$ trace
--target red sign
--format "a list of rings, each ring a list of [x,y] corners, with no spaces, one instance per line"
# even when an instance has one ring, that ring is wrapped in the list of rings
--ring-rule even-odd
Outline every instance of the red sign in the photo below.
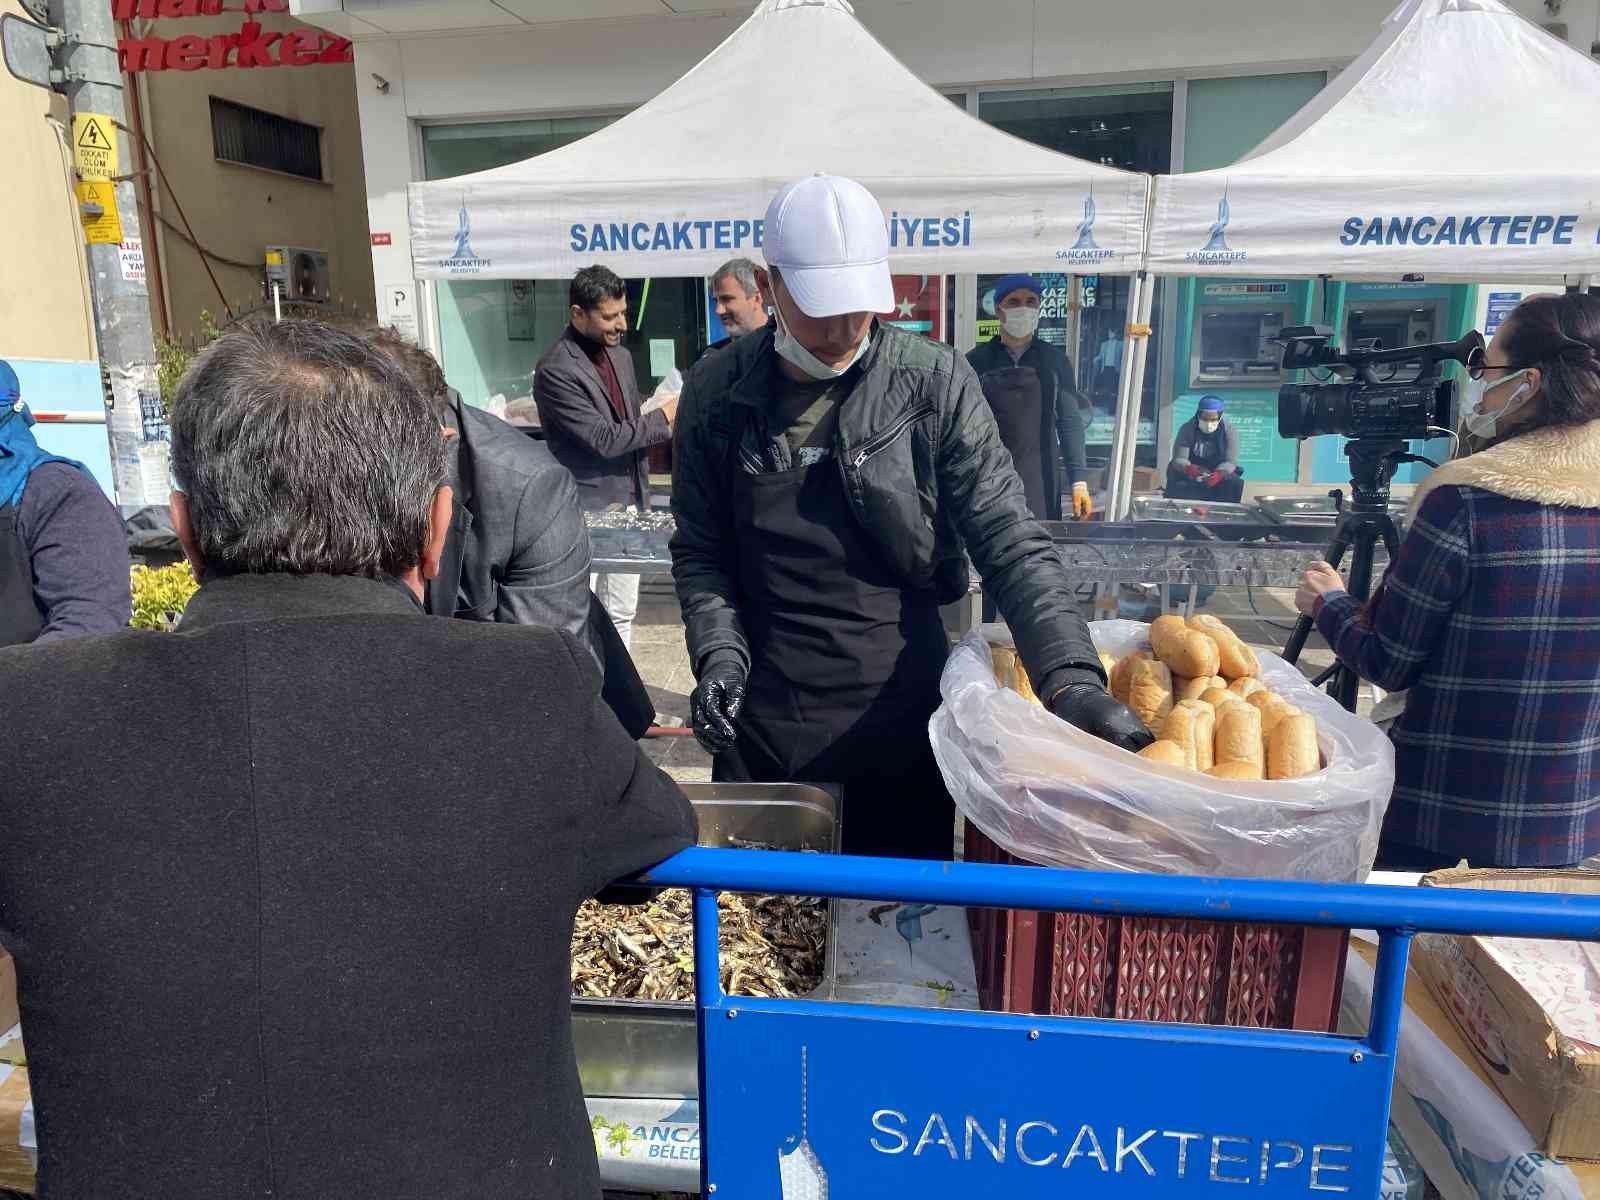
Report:
[[[385,232],[371,234],[371,245],[375,247],[392,245],[392,234]]]
[[[121,38],[118,44],[120,67],[125,72],[271,67],[353,63],[353,48],[350,40],[312,29],[283,32],[265,30],[258,22],[248,19],[237,33],[204,37],[187,33],[170,39],[154,36]],[[116,20],[186,18],[222,14],[225,0],[112,0],[113,15]],[[289,0],[244,0],[244,12],[251,17],[261,13],[287,13]]]

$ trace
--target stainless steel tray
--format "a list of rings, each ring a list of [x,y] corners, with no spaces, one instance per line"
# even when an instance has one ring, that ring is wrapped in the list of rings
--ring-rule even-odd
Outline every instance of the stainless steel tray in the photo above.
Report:
[[[1237,503],[1141,496],[1132,500],[1131,519],[1136,522],[1155,521],[1188,522],[1223,524],[1254,524],[1260,522],[1259,514],[1246,505]]]
[[[1270,518],[1278,523],[1306,526],[1332,527],[1337,522],[1337,512],[1331,498],[1327,496],[1261,496],[1254,501],[1255,505]],[[1399,523],[1403,521],[1408,508],[1408,501],[1393,498],[1388,505],[1389,515]]]
[[[626,1098],[693,1098],[698,1095],[696,1026],[692,1003],[573,999],[572,1026],[581,1081],[586,1096]],[[745,842],[757,842],[785,849],[837,852],[840,838],[839,805],[833,794],[819,787],[794,784],[681,784],[694,806],[700,822],[700,845],[723,848]],[[836,985],[837,902],[830,902],[823,981],[813,995],[831,999]]]

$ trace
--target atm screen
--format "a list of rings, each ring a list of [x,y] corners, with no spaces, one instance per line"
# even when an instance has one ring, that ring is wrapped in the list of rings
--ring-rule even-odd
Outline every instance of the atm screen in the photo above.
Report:
[[[1349,339],[1352,346],[1362,341],[1378,338],[1381,342],[1380,348],[1395,348],[1409,344],[1409,325],[1404,319],[1373,319],[1352,315],[1349,327]]]
[[[1202,359],[1209,360],[1251,361],[1263,356],[1263,319],[1259,312],[1240,312],[1236,313],[1213,313],[1206,316],[1202,328]]]

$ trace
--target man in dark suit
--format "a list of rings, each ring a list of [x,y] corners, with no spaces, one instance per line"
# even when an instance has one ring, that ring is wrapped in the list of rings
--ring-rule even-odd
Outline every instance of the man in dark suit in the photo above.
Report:
[[[582,507],[589,511],[633,507],[642,512],[650,507],[645,449],[670,441],[677,408],[676,396],[656,411],[643,416],[632,357],[621,347],[627,328],[626,288],[621,278],[598,264],[579,271],[570,286],[570,324],[540,360],[534,375],[534,395],[547,441],[557,460],[574,474]],[[638,600],[638,575],[596,575],[590,583],[612,618],[625,645],[629,645]]]
[[[435,357],[390,328],[370,328],[368,338],[411,377],[433,408],[445,433],[454,509],[437,576],[427,582],[425,603],[429,613],[449,617],[561,629],[588,642],[590,545],[572,474],[556,461],[550,449],[489,412],[465,403],[449,384]]]
[[[601,701],[594,662],[568,633],[432,618],[421,607],[452,516],[445,447],[434,412],[406,376],[362,338],[317,323],[289,322],[232,331],[207,349],[180,387],[172,410],[173,524],[203,583],[177,634],[133,631],[0,651],[0,696],[12,698],[0,810],[0,941],[15,957],[37,1118],[40,1193],[60,1200],[117,1195],[243,1200],[280,1196],[600,1199],[598,1174],[570,1037],[568,940],[579,901],[690,843],[695,820],[681,791],[642,757]],[[130,724],[124,697],[158,719]]]

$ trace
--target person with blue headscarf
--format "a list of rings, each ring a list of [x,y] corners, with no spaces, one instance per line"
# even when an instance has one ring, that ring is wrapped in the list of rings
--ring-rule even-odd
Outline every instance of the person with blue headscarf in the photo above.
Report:
[[[1181,426],[1175,438],[1172,457],[1168,465],[1167,498],[1239,503],[1243,498],[1243,471],[1239,466],[1239,432],[1224,416],[1224,401],[1219,396],[1207,394],[1199,400],[1195,416]]]
[[[35,420],[22,399],[19,379],[10,364],[0,359],[0,647],[115,631],[127,627],[131,612],[126,534],[121,520],[85,466],[49,453],[39,446],[31,430]]]

